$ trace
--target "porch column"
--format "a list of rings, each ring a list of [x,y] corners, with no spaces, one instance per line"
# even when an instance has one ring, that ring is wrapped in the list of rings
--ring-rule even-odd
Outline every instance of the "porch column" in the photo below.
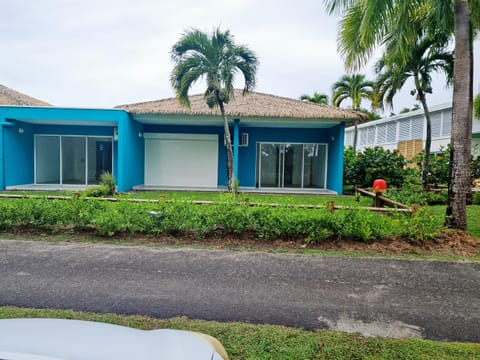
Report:
[[[240,119],[234,119],[234,124],[233,145],[233,165],[234,179],[238,181],[238,158],[239,138],[239,125]]]
[[[7,119],[1,116],[0,117],[0,190],[5,190],[6,186],[5,175],[5,148],[4,141],[5,143],[4,127],[9,126],[14,126],[14,124],[10,122],[7,122]]]

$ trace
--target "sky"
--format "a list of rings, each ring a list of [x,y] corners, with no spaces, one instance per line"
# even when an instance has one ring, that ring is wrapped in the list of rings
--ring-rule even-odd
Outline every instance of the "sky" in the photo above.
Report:
[[[0,84],[58,106],[85,107],[112,107],[117,105],[165,98],[175,96],[168,79],[172,68],[170,49],[186,30],[194,28],[209,32],[218,27],[230,30],[237,43],[249,46],[258,56],[260,64],[257,74],[256,91],[293,98],[316,91],[331,95],[331,85],[346,72],[341,58],[337,53],[336,38],[339,18],[327,15],[322,0],[202,0],[173,0],[1,0],[0,21]],[[428,100],[431,106],[451,101],[451,89],[446,89],[444,76],[435,76],[433,93]],[[404,89],[394,101],[394,112],[415,105],[415,98],[408,94],[414,85],[407,83]],[[474,94],[480,92],[480,43],[476,40]],[[192,94],[203,92],[205,85],[203,81],[192,88]],[[361,71],[373,79],[372,61]]]

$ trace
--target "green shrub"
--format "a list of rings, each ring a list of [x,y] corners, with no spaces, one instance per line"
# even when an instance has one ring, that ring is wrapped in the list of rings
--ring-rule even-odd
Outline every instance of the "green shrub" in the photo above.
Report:
[[[101,174],[100,182],[101,186],[107,191],[107,195],[113,196],[116,192],[116,187],[115,180],[113,176],[110,172],[105,172]]]
[[[92,230],[97,234],[103,236],[113,236],[119,233],[134,234],[142,234],[147,236],[166,235],[181,236],[188,234],[200,239],[212,235],[221,237],[233,234],[239,236],[247,235],[266,240],[281,238],[304,239],[307,244],[316,244],[328,239],[348,239],[366,242],[376,241],[389,236],[404,236],[413,241],[423,241],[432,237],[436,232],[435,222],[421,214],[414,217],[404,214],[391,217],[359,209],[337,210],[332,214],[326,209],[314,209],[290,208],[286,205],[276,207],[262,206],[250,207],[243,201],[234,201],[228,198],[223,202],[210,205],[198,205],[180,201],[169,203],[135,203],[126,201],[110,202],[80,198],[68,200],[22,199],[0,199],[0,229],[14,229],[18,227],[26,227],[55,232],[63,229]]]
[[[414,243],[421,244],[428,240],[435,240],[439,234],[440,230],[438,223],[434,216],[426,212],[425,208],[420,208],[417,213],[409,218],[400,218],[401,230],[401,235],[405,237],[409,240]]]
[[[439,152],[431,155],[429,165],[429,176],[428,181],[435,186],[448,183],[448,168],[450,160],[450,145],[445,146],[447,147],[442,147]],[[480,156],[474,157],[472,156],[470,165],[471,177],[472,181],[480,178]],[[422,166],[424,153],[423,154],[423,150],[415,159],[419,168],[423,167]]]
[[[396,201],[406,205],[411,205],[415,204],[422,205],[443,205],[447,203],[447,198],[448,194],[447,190],[437,191],[425,191],[421,185],[410,184],[406,184],[400,189],[388,189],[384,195],[388,198]]]
[[[473,205],[480,205],[480,192],[474,192],[473,195]]]
[[[399,153],[386,150],[381,147],[367,148],[362,152],[354,153],[352,148],[350,147],[344,151],[344,183],[347,185],[356,185],[360,187],[371,187],[375,179],[383,179],[387,181],[388,186],[401,186],[409,171],[406,167],[406,159]]]
[[[104,197],[111,196],[115,195],[116,191],[116,187],[114,178],[112,174],[108,172],[104,172],[101,176],[99,185],[90,187],[83,191],[82,195],[85,197]]]

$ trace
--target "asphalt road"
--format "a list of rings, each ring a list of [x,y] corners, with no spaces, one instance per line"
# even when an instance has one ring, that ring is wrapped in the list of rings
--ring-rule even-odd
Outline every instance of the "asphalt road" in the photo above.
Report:
[[[0,304],[27,307],[69,309],[88,311],[146,315],[163,318],[183,315],[192,318],[210,320],[279,324],[307,328],[327,328],[376,336],[417,337],[440,340],[480,342],[480,264],[376,259],[344,258],[260,253],[74,244],[55,244],[43,242],[0,240]]]

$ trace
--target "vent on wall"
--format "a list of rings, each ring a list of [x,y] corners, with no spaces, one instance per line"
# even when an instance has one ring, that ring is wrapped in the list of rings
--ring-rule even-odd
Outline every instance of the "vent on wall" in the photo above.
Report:
[[[248,133],[241,133],[240,142],[239,146],[242,147],[248,147],[249,138]]]
[[[239,147],[248,147],[249,139],[248,133],[241,133],[239,141]],[[226,146],[226,143],[224,138],[224,146]],[[233,139],[232,141],[232,146],[233,144]]]

